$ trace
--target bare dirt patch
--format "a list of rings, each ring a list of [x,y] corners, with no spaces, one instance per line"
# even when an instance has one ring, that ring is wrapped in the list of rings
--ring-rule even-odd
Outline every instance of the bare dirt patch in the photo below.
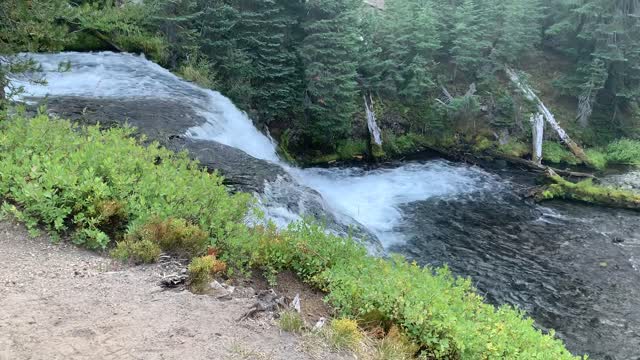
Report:
[[[7,221],[0,221],[0,230],[0,360],[29,359],[295,359],[331,359],[348,358],[343,355],[324,351],[306,352],[303,339],[280,331],[273,321],[269,319],[237,321],[255,302],[250,298],[236,298],[221,302],[210,296],[198,296],[186,291],[163,290],[158,285],[158,281],[166,270],[160,265],[130,268],[120,265],[107,257],[83,250],[69,244],[53,245],[47,237],[30,238],[23,226]],[[292,289],[301,293],[303,306],[306,294],[302,289]],[[313,308],[314,317],[323,312]],[[312,302],[317,305],[318,297]]]

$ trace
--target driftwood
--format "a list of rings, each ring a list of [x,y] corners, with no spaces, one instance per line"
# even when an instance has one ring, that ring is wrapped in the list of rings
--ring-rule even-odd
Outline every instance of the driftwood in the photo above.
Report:
[[[293,300],[284,296],[279,295],[272,289],[260,291],[256,297],[256,301],[250,309],[237,320],[242,321],[250,318],[254,318],[263,313],[273,316],[277,313],[283,310],[290,310],[290,309],[299,313],[301,306],[301,301],[298,293]]]
[[[543,115],[545,119],[556,132],[560,138],[575,156],[586,164],[589,164],[589,160],[584,151],[578,144],[574,142],[566,132],[559,124],[552,113],[544,104],[528,85],[523,82],[515,71],[507,67],[506,66],[505,70],[511,81],[517,85],[519,89],[523,92],[526,98],[532,101],[536,102],[539,112]]]
[[[578,178],[588,178],[595,179],[596,177],[594,174],[588,173],[565,170],[555,168],[536,163],[536,162],[516,157],[500,154],[492,153],[491,155],[496,158],[504,160],[510,163],[524,166],[531,170],[542,172],[546,173],[549,169],[554,172],[563,176],[573,177]]]

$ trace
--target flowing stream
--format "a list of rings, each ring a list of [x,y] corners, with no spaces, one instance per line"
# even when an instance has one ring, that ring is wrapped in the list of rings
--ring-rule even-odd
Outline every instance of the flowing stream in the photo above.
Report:
[[[360,225],[379,240],[387,251],[399,252],[423,264],[449,265],[455,273],[472,278],[479,291],[492,303],[517,305],[531,314],[541,329],[555,328],[573,352],[590,354],[593,359],[640,359],[640,214],[632,212],[558,202],[536,205],[525,201],[518,195],[531,181],[528,174],[511,170],[488,171],[439,159],[425,159],[393,164],[371,170],[355,168],[305,169],[292,167],[280,161],[272,141],[256,129],[249,118],[220,93],[199,88],[178,78],[166,70],[138,56],[108,53],[89,54],[63,53],[50,55],[33,55],[42,66],[49,85],[37,86],[16,78],[15,83],[25,86],[25,95],[38,98],[68,96],[131,100],[152,98],[186,104],[206,121],[184,129],[185,137],[221,143],[239,149],[252,156],[282,167],[289,177],[267,184],[260,197],[268,216],[281,224],[298,219],[304,206],[292,207],[286,203],[294,194],[320,198],[328,212],[341,221]],[[70,72],[58,72],[58,63],[70,60]]]

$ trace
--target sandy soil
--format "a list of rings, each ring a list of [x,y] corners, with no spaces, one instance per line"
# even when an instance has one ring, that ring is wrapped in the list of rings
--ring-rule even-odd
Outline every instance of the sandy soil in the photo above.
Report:
[[[47,237],[30,238],[23,226],[3,220],[0,225],[0,360],[29,359],[259,359],[336,359],[349,357],[329,352],[326,348],[309,349],[305,344],[303,338],[281,332],[271,319],[237,321],[255,302],[250,298],[236,298],[226,301],[219,301],[210,296],[198,296],[185,291],[162,290],[157,284],[164,270],[161,265],[129,268],[117,264],[110,259],[68,244],[52,245]],[[312,321],[311,314],[306,314],[307,321]]]

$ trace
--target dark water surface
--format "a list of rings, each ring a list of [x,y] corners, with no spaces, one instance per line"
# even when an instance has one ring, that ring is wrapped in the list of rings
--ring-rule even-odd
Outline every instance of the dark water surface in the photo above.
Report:
[[[575,354],[588,353],[592,359],[640,359],[640,213],[565,202],[548,202],[541,206],[529,203],[516,195],[522,174],[504,172],[500,175],[509,185],[504,188],[476,192],[453,198],[432,198],[403,205],[403,221],[396,228],[405,235],[406,242],[393,246],[390,250],[402,253],[422,264],[442,265],[447,264],[455,273],[472,278],[476,287],[493,304],[514,304],[527,311],[542,329],[553,328]]]

